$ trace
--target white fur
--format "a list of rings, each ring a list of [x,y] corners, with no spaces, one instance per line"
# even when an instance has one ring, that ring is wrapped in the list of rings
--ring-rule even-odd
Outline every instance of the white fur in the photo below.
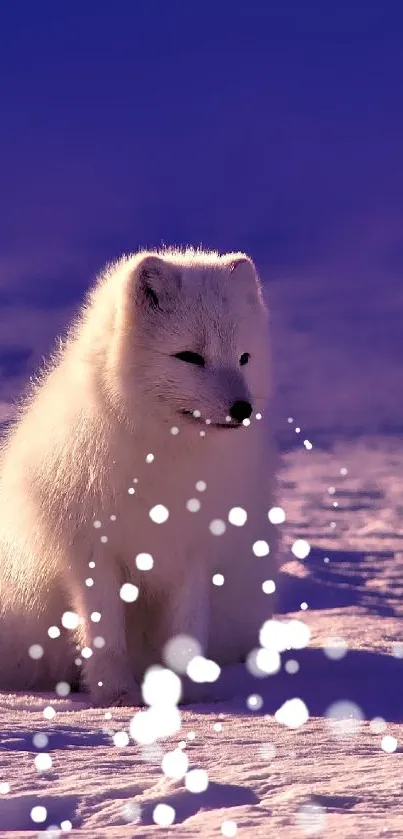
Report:
[[[95,703],[141,702],[140,683],[146,667],[161,660],[161,647],[171,636],[184,632],[198,639],[207,655],[224,664],[241,660],[258,642],[258,628],[272,613],[271,595],[262,594],[261,582],[276,575],[276,533],[266,514],[273,503],[274,466],[268,409],[270,381],[267,316],[253,262],[242,254],[220,255],[190,250],[134,254],[109,267],[98,281],[56,357],[34,387],[4,445],[1,462],[0,495],[0,686],[12,689],[52,689],[59,680],[82,681]],[[213,423],[224,423],[232,403],[239,398],[251,401],[253,410],[250,427],[216,428]],[[126,605],[119,597],[120,586],[128,580],[141,589],[137,601]],[[207,364],[201,368],[171,356],[185,350],[203,354]],[[235,505],[248,511],[247,524],[240,528],[228,523],[228,512]],[[82,618],[76,632],[61,627],[61,614],[72,609]],[[251,544],[258,539],[267,539],[272,550],[268,559],[254,557]],[[169,519],[161,525],[150,520],[149,509],[163,503],[169,510]],[[134,559],[139,552],[153,555],[153,569],[139,572]],[[208,524],[218,517],[228,524],[224,535],[212,535]],[[77,645],[93,648],[93,656],[76,666]],[[34,642],[43,645],[45,655],[37,661],[30,658],[27,650]],[[199,497],[201,510],[189,513],[186,500]],[[220,571],[226,579],[222,588],[212,585],[212,574]],[[61,628],[61,637],[50,639],[46,630],[54,624]],[[199,422],[178,412],[200,410]],[[102,650],[93,646],[96,635],[106,639]],[[208,484],[205,493],[194,489],[198,479]],[[250,363],[240,367],[239,357],[250,352]],[[93,611],[102,613],[99,624],[90,620]],[[255,419],[257,410],[265,414],[262,422]],[[94,520],[102,521],[102,529],[93,528]],[[152,463],[145,462],[147,453],[155,455]],[[95,581],[91,588],[84,583],[88,577]]]

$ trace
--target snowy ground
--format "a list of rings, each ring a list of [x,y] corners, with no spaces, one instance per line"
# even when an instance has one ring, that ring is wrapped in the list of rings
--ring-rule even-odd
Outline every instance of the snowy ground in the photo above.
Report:
[[[283,528],[286,562],[280,587],[279,618],[297,615],[309,624],[312,633],[309,648],[284,654],[281,673],[256,680],[239,666],[222,675],[218,688],[222,701],[183,710],[181,732],[151,748],[130,742],[119,748],[112,738],[116,732],[128,731],[133,711],[126,709],[101,710],[88,708],[80,696],[73,700],[0,695],[1,718],[0,755],[0,837],[59,836],[49,825],[64,826],[61,835],[77,836],[118,838],[159,836],[212,837],[228,836],[297,839],[308,836],[348,839],[403,836],[403,527],[402,523],[403,451],[401,440],[379,436],[308,451],[301,445],[284,456],[279,498],[288,516]],[[189,758],[189,768],[206,770],[210,784],[202,793],[189,792],[182,781],[169,780],[161,771],[161,756],[180,743]],[[287,699],[301,697],[309,711],[309,719],[297,730],[278,723],[273,715]],[[361,711],[362,720],[335,721],[334,702],[350,701]],[[153,823],[154,808],[164,802],[175,809],[175,824],[167,829]],[[288,548],[295,538],[305,538],[313,547],[305,562],[293,560]],[[339,645],[333,638],[343,638],[348,652],[336,661],[323,651]],[[42,752],[50,754],[53,765],[46,771],[37,770],[34,757]],[[35,825],[30,815],[32,807],[46,807],[47,821]],[[260,695],[263,704],[259,710],[248,710],[247,697]],[[299,661],[299,671],[291,675],[284,666],[288,659]],[[35,733],[47,734],[48,744],[32,744]],[[50,720],[42,710],[51,704],[57,714]]]

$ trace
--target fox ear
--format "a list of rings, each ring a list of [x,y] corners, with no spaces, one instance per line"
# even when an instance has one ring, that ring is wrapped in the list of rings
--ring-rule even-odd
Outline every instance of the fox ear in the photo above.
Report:
[[[263,303],[262,286],[253,260],[242,253],[241,255],[235,255],[230,261],[230,279],[231,283],[236,282],[244,289],[247,300],[252,306],[256,306],[257,301],[260,305]]]
[[[234,276],[236,279],[258,283],[257,274],[255,266],[252,260],[244,254],[233,258],[230,263],[230,274]]]
[[[172,309],[181,287],[181,277],[179,269],[163,258],[149,253],[140,259],[135,270],[135,293],[137,305],[148,310],[165,311]]]

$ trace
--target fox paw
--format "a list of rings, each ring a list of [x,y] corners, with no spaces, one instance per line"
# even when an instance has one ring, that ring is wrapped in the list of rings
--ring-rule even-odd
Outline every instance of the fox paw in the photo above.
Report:
[[[98,707],[136,707],[144,704],[140,687],[136,684],[129,688],[118,688],[115,690],[111,689],[102,691],[98,686],[96,691],[91,692],[91,699],[94,705]]]

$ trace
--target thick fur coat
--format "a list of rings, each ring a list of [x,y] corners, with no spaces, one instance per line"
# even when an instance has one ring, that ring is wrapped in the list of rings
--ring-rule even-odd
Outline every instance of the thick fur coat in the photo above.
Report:
[[[270,388],[268,318],[253,262],[243,254],[220,255],[190,250],[133,254],[108,267],[95,286],[60,349],[31,391],[4,442],[0,466],[0,687],[12,689],[53,689],[59,680],[84,686],[97,704],[140,703],[143,673],[150,665],[163,661],[163,645],[173,636],[184,633],[197,639],[205,654],[222,664],[239,661],[258,645],[259,627],[272,614],[272,596],[262,593],[262,582],[276,574],[276,531],[266,515],[273,504],[274,458],[270,434]],[[227,516],[232,507],[244,508],[248,519],[242,527],[230,523]],[[138,599],[127,604],[119,595],[124,582],[138,587]],[[265,539],[271,547],[268,557],[255,557],[251,545]],[[157,505],[164,505],[170,516],[158,524],[148,514]],[[135,560],[140,552],[152,555],[153,567],[140,571]],[[65,629],[61,616],[69,610],[78,616],[78,627]],[[227,525],[221,536],[211,532],[210,522],[220,519]],[[44,649],[40,658],[32,658],[28,649],[35,643]],[[211,579],[218,572],[224,576],[224,585],[214,586]],[[198,499],[201,509],[189,511],[187,501]],[[49,637],[48,628],[57,626],[59,637]],[[203,492],[195,486],[201,480],[207,485]]]

